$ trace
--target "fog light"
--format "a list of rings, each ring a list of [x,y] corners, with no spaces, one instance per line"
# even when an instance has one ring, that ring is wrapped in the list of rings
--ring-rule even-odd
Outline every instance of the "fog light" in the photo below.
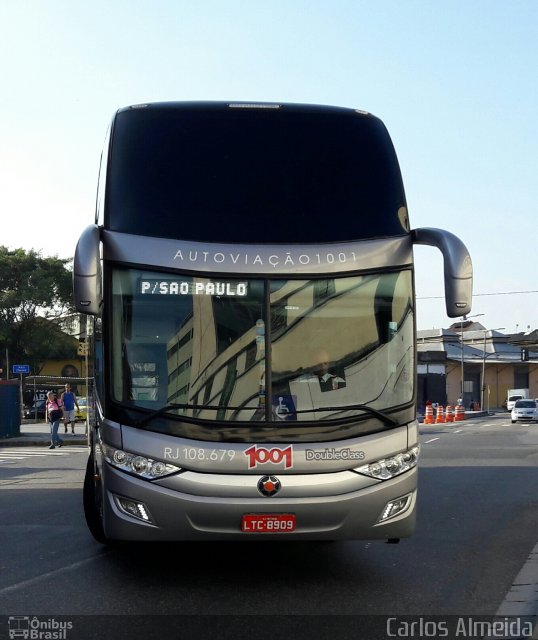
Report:
[[[411,503],[412,497],[412,492],[394,500],[388,502],[385,507],[378,521],[378,522],[382,522],[389,519],[394,517],[402,513],[408,509]]]
[[[119,496],[114,496],[117,506],[125,513],[130,516],[146,522],[152,522],[146,507],[143,503]]]

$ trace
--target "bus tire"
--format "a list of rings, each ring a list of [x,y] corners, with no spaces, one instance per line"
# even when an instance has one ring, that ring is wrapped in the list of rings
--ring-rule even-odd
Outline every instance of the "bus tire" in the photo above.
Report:
[[[108,539],[104,532],[102,520],[102,510],[99,498],[99,493],[96,486],[96,482],[94,478],[95,472],[93,455],[89,455],[83,487],[83,500],[84,512],[87,525],[91,533],[95,540],[102,544],[108,544]]]

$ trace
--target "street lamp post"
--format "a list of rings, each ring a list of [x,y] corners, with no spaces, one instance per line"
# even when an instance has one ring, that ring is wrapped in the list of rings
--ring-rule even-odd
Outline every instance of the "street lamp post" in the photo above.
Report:
[[[488,330],[484,329],[483,355],[482,370],[482,378],[481,401],[481,409],[484,410],[484,404],[485,382],[485,371],[486,349],[486,335]],[[490,332],[505,330],[505,327],[500,327],[502,328],[491,329]],[[488,413],[489,411],[489,396],[488,398]]]
[[[464,404],[464,400],[465,402],[464,393],[464,352],[463,329],[463,323],[469,319],[486,315],[481,313],[470,316],[462,316],[460,323],[460,328],[461,350],[461,399]]]

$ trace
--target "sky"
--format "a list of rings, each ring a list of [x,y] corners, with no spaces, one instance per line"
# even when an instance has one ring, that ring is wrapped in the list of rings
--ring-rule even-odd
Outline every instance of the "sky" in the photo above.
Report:
[[[91,0],[1,0],[0,5],[0,182],[1,246],[40,250],[43,256],[72,257],[81,231],[93,221],[99,160],[107,127],[117,108],[145,102],[176,100],[228,100],[314,103],[359,108],[382,118],[389,131],[399,158],[412,228],[435,227],[450,231],[462,239],[472,256],[474,271],[473,315],[484,327],[510,333],[538,329],[538,1],[534,0],[326,0]],[[442,255],[434,247],[416,247],[417,329],[448,328],[454,321],[445,314]]]

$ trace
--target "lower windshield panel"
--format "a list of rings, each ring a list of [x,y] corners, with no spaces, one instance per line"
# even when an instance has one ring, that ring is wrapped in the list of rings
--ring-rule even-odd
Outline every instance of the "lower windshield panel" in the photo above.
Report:
[[[413,397],[413,324],[411,271],[315,280],[284,280],[200,278],[130,269],[115,269],[112,276],[111,389],[113,399],[126,407],[156,410],[167,407],[166,413],[201,421],[257,422],[324,421],[363,415],[362,411],[350,405],[365,404],[381,411],[411,402]]]

